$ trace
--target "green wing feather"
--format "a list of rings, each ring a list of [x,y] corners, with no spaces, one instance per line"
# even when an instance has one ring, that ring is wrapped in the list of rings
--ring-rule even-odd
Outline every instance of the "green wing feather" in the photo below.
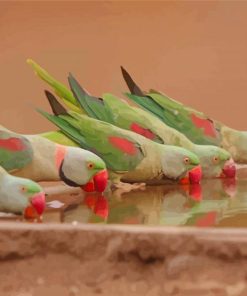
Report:
[[[165,123],[171,127],[174,128],[183,133],[193,142],[199,144],[205,144],[220,145],[221,139],[219,131],[219,126],[214,123],[212,127],[212,123],[204,114],[187,107],[163,94],[154,90],[151,90],[150,93],[143,92],[139,86],[135,82],[128,72],[122,68],[123,77],[132,95],[128,95],[128,97],[143,108],[151,112],[158,117]]]
[[[181,106],[185,106],[182,103],[176,100],[171,98],[165,94],[161,92],[154,89],[150,89],[149,94],[156,94],[161,95],[164,99],[165,100],[168,102],[169,100],[172,104],[173,103],[174,108]]]
[[[69,82],[71,89],[82,108],[86,111],[89,116],[100,120],[106,122],[113,124],[121,128],[139,133],[147,137],[151,137],[153,141],[164,144],[164,141],[156,134],[156,130],[152,131],[152,118],[148,120],[148,114],[143,115],[143,110],[131,106],[126,102],[122,101],[116,97],[110,94],[104,94],[102,98],[97,98],[88,94],[81,86],[71,74],[69,77]],[[133,126],[137,127],[135,130]]]
[[[159,135],[158,131],[158,127],[153,125],[152,118],[154,116],[137,107],[131,106],[126,102],[123,101],[111,94],[103,94],[103,98],[105,105],[110,111],[112,115],[112,123],[118,127],[133,131],[139,133],[148,138],[158,143],[165,144]],[[138,132],[134,129],[133,125],[136,125],[143,130]]]
[[[102,99],[92,96],[86,92],[74,77],[73,77],[71,73],[68,78],[69,83],[72,91],[78,103],[78,104],[81,108],[83,110],[87,113],[87,115],[93,118],[108,122],[113,123],[111,119],[112,115],[110,111],[107,107]]]
[[[180,103],[172,99],[165,95],[154,93],[149,93],[148,96],[152,98],[157,104],[159,104],[163,111],[163,121],[168,125],[174,128],[183,133],[192,141],[197,144],[215,145],[219,145],[220,141],[219,126],[202,113],[195,110],[191,108],[187,107]],[[192,119],[192,114],[201,119],[205,121],[206,124],[212,125],[214,128],[216,133],[216,137],[207,136],[204,132],[203,128],[196,126]]]
[[[204,133],[203,129],[197,127],[193,122],[190,115],[192,112],[184,109],[183,105],[173,100],[165,99],[169,97],[154,93],[150,93],[144,97],[140,97],[131,94],[127,94],[128,97],[136,103],[147,111],[152,113],[166,124],[171,127],[186,135],[191,141],[197,144],[214,145],[219,145],[219,138],[207,137]],[[200,116],[199,111],[196,115]]]
[[[75,112],[70,112],[69,115],[58,115],[60,116],[51,115],[43,111],[39,110],[40,113],[60,128],[62,132],[81,147],[93,152],[103,159],[106,163],[108,168],[116,172],[122,172],[132,170],[139,164],[144,157],[144,153],[142,150],[141,145],[130,136],[126,135],[126,133],[121,133],[121,130],[107,123],[99,121],[77,113]],[[137,153],[134,155],[130,155],[112,145],[109,141],[109,137],[120,137],[132,143],[135,147]]]
[[[33,150],[31,144],[28,139],[23,136],[18,135],[8,131],[0,130],[0,166],[9,172],[21,169],[31,163],[33,158]]]
[[[73,146],[78,147],[79,145],[74,141],[73,141],[68,137],[61,131],[49,131],[51,132],[47,132],[39,134],[39,136],[40,136],[58,144],[64,145],[67,146]]]
[[[163,111],[160,105],[156,103],[153,99],[147,96],[143,97],[138,96],[133,94],[127,93],[126,94],[126,95],[128,98],[136,103],[147,111],[150,112],[155,115],[163,121],[164,121],[163,115],[164,117]]]

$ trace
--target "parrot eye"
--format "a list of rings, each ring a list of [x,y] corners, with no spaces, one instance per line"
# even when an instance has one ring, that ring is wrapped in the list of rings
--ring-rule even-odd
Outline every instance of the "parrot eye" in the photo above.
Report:
[[[184,158],[184,163],[187,164],[191,163],[190,162],[190,159],[187,157]]]
[[[216,164],[219,162],[219,158],[216,156],[214,156],[213,159],[213,163]]]
[[[26,192],[27,190],[28,189],[24,186],[21,187],[21,192]]]
[[[89,162],[87,166],[89,170],[90,169],[93,169],[94,168],[94,164],[91,162]]]

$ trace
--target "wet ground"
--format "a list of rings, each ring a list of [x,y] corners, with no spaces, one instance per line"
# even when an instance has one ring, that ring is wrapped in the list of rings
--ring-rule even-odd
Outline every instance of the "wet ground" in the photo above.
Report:
[[[145,190],[134,191],[123,194],[117,191],[103,195],[97,194],[85,194],[79,189],[75,189],[64,186],[62,183],[54,183],[44,184],[47,195],[47,207],[42,219],[43,223],[57,222],[58,223],[70,223],[74,224],[81,223],[121,224],[179,226],[218,227],[247,227],[247,179],[240,179],[238,180],[204,180],[200,186],[194,186],[190,187],[186,185],[182,186],[147,186]],[[40,222],[42,221],[25,221],[23,217],[4,213],[0,213],[0,221]]]

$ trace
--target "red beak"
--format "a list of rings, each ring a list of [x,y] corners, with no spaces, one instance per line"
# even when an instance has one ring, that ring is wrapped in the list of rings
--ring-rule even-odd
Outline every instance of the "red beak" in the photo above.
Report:
[[[99,192],[103,192],[106,188],[108,180],[108,173],[106,169],[99,172],[95,175],[94,176],[88,183],[80,187],[85,191],[88,192],[92,192],[96,191]]]
[[[28,219],[37,217],[37,215],[40,216],[44,211],[46,205],[45,200],[45,193],[41,192],[39,193],[34,195],[31,200],[31,205],[26,208],[24,212],[24,217]]]
[[[45,200],[45,195],[42,191],[42,193],[39,193],[33,196],[31,202],[32,206],[35,208],[36,212],[41,216],[44,211],[46,205]]]
[[[179,180],[179,182],[181,185],[190,184],[199,184],[201,180],[202,176],[202,170],[200,165],[197,166],[188,172],[187,176]]]
[[[199,184],[201,180],[202,176],[202,170],[200,165],[197,166],[191,170],[189,172],[189,179],[191,184]]]
[[[225,164],[221,174],[220,177],[231,178],[235,178],[236,174],[236,166],[234,161],[232,160],[234,159],[229,159],[231,160],[228,160]]]

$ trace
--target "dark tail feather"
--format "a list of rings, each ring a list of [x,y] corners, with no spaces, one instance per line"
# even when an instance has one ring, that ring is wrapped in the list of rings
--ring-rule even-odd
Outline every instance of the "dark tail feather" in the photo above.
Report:
[[[53,112],[56,116],[61,115],[66,115],[68,114],[66,109],[61,105],[53,94],[47,90],[45,90],[45,94],[49,102],[51,108]]]
[[[145,96],[145,94],[134,81],[128,72],[121,66],[120,65],[122,73],[122,74],[125,81],[131,93],[138,96]]]
[[[72,93],[75,85],[76,84],[80,91],[80,93],[82,96],[86,96],[91,97],[92,95],[85,90],[78,82],[74,77],[72,74],[73,73],[69,73],[68,77],[68,81],[71,89],[72,91]]]
[[[75,98],[83,110],[91,117],[98,119],[100,119],[98,112],[100,112],[101,108],[105,105],[102,99],[94,97],[85,90],[73,76],[70,72],[68,77],[68,81],[72,92],[73,93]]]

